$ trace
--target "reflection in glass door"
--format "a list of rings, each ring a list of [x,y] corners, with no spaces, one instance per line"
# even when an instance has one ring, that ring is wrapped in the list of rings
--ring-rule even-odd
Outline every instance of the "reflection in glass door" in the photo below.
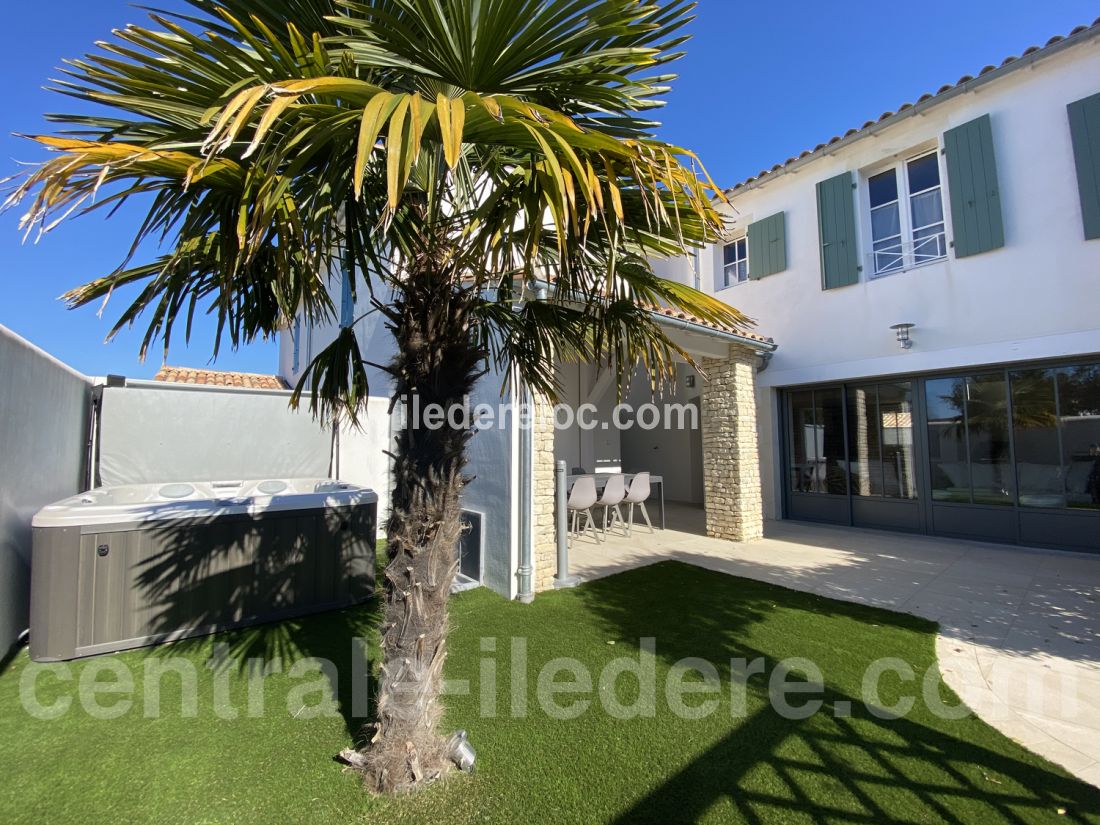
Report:
[[[844,409],[842,388],[836,387],[793,392],[789,396],[788,414],[790,423],[788,442],[790,508],[794,518],[846,523],[849,517],[847,504],[848,484],[845,456]]]
[[[1008,396],[1004,376],[1000,373],[931,380],[926,383],[932,497],[934,501],[974,504],[1011,505],[1014,499],[1014,484],[1008,426]]]
[[[852,491],[852,522],[858,526],[870,526],[912,530],[921,530],[921,515],[917,501],[912,389],[910,381],[847,386],[848,458],[847,465]]]
[[[791,518],[914,531],[993,541],[1100,551],[1100,363],[1061,365],[1024,365],[964,374],[871,381],[788,392],[786,515]]]
[[[1010,407],[1007,383],[1003,372],[928,380],[925,384],[929,446],[932,531],[946,534],[1014,540],[1016,531],[1014,514],[1009,509],[1015,502],[1015,483],[1009,424]]]

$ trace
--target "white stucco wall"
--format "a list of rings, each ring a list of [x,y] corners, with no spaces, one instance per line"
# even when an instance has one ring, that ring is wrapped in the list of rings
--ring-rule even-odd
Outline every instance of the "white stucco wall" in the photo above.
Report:
[[[753,187],[739,190],[733,199],[735,231],[782,210],[786,213],[788,270],[759,280],[716,291],[722,252],[718,245],[702,252],[700,269],[703,287],[758,320],[760,333],[774,337],[780,348],[768,370],[759,376],[761,447],[767,517],[777,516],[779,497],[777,404],[771,388],[829,381],[1100,352],[1100,241],[1085,242],[1066,105],[1100,91],[1100,37],[1095,37],[988,82],[811,161],[791,172],[768,175]],[[871,280],[866,256],[860,255],[864,271],[859,284],[823,292],[815,184],[847,170],[855,174],[861,253],[869,250],[865,173],[892,159],[902,161],[927,144],[941,147],[944,131],[985,114],[990,114],[1007,242],[1002,249],[958,260],[950,253],[946,260]],[[890,326],[902,322],[914,323],[912,350],[900,350]],[[945,208],[950,201],[943,153],[939,153]],[[807,134],[807,144],[828,137]],[[948,242],[952,241],[951,216],[947,216]]]
[[[568,422],[563,415],[555,435],[555,459],[566,462],[569,469],[583,468],[589,472],[614,472],[622,469],[622,444],[620,432],[611,426],[604,428],[603,424],[610,424],[618,399],[613,374],[606,369],[600,371],[593,365],[569,363],[559,363],[557,369],[558,380],[561,387],[560,403],[574,410],[585,404],[592,404],[596,409],[593,418],[600,423],[596,430],[582,429],[575,419],[570,427],[563,426]]]
[[[473,479],[463,492],[463,507],[483,515],[483,567],[485,584],[510,599],[516,595],[516,580],[512,574],[518,564],[518,538],[516,497],[517,431],[508,418],[505,426],[491,427],[476,433],[471,441],[466,472]],[[391,473],[394,419],[389,412],[392,382],[388,374],[374,366],[366,366],[370,395],[358,429],[347,426],[341,431],[339,473],[342,480],[370,487],[378,494],[380,519],[384,519],[390,511],[392,477]],[[293,387],[314,357],[335,339],[338,328],[334,323],[310,328],[303,322],[299,347],[298,369],[294,370],[293,343],[289,327],[280,334],[280,373]],[[364,359],[377,365],[387,365],[394,355],[394,341],[382,314],[356,310],[355,333]],[[471,399],[471,406],[501,403],[502,375],[490,373],[479,382]],[[339,304],[339,279],[332,279],[333,301]]]
[[[674,384],[661,388],[655,396],[651,389],[648,376],[638,369],[633,377],[625,400],[637,411],[643,405],[652,403],[662,410],[668,405],[695,405],[695,428],[691,427],[685,411],[684,427],[678,427],[679,421],[674,413],[661,421],[661,426],[651,429],[636,426],[623,431],[621,435],[623,468],[625,472],[648,472],[662,476],[665,487],[664,492],[666,500],[702,505],[704,501],[702,432],[700,406],[704,380],[695,369],[685,363],[678,363]]]
[[[722,255],[720,245],[703,250],[697,258],[654,262],[657,273],[716,294],[758,321],[758,332],[774,338],[780,347],[768,369],[758,376],[758,413],[765,516],[775,518],[781,510],[777,387],[939,370],[969,366],[1100,353],[1100,241],[1084,242],[1066,104],[1100,91],[1100,35],[1018,62],[1018,68],[983,82],[804,162],[737,192],[730,215],[734,232],[779,211],[786,212],[787,270],[728,289],[715,290]],[[991,117],[1006,240],[1004,248],[957,261],[951,253],[946,260],[872,280],[865,273],[859,284],[823,292],[815,185],[846,170],[856,175],[861,248],[867,248],[866,176],[893,160],[901,162],[926,146],[942,147],[943,132],[985,114]],[[571,466],[611,468],[624,458],[624,443],[616,432],[558,433],[556,454]],[[357,467],[383,467],[378,457],[389,436],[389,420],[372,413],[366,441],[355,451]],[[672,337],[695,354],[721,356],[727,343],[676,330]],[[590,367],[566,373],[566,402],[578,403],[596,382]],[[331,332],[303,329],[299,358],[302,366],[331,339]],[[889,326],[903,321],[915,324],[912,350],[901,351]],[[280,373],[294,382],[291,335],[281,335]],[[388,350],[369,334],[362,342],[367,358],[383,361]],[[372,384],[372,412],[382,408],[386,392]],[[939,154],[945,208],[950,198],[945,164]],[[600,409],[615,405],[613,389],[598,397]],[[808,134],[803,137],[808,146],[829,136]],[[388,477],[388,466],[362,472]],[[946,239],[953,241],[949,208]],[[381,493],[385,484],[367,481]],[[352,472],[344,461],[341,474]]]
[[[559,427],[555,433],[555,459],[566,462],[568,469],[583,468],[590,472],[650,472],[664,477],[667,500],[703,504],[701,429],[680,429],[675,413],[654,429],[633,426],[620,430],[614,426],[614,408],[619,402],[614,384],[590,365],[558,364],[558,376],[562,386],[561,403],[575,410],[583,403],[595,404],[596,410],[593,418],[597,423],[596,430],[584,430],[574,421],[571,427]],[[677,363],[675,385],[662,387],[654,396],[649,379],[640,368],[635,370],[624,390],[623,402],[635,413],[644,405],[654,403],[662,412],[666,405],[698,403],[705,380],[687,363]],[[688,388],[689,376],[694,385]],[[565,423],[564,412],[559,421]]]

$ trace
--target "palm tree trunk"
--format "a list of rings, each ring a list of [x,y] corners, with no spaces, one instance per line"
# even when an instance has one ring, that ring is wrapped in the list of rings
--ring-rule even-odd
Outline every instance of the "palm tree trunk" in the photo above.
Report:
[[[436,729],[444,708],[440,703],[448,626],[447,601],[458,564],[456,549],[460,534],[460,494],[467,480],[463,475],[470,430],[447,423],[433,430],[414,420],[412,412],[416,398],[422,411],[434,403],[445,410],[465,405],[481,372],[485,356],[471,339],[470,312],[471,294],[453,287],[444,276],[412,269],[394,308],[399,319],[392,326],[398,353],[390,368],[396,380],[395,399],[406,403],[406,424],[398,434],[394,451],[392,512],[387,526],[389,563],[384,574],[385,605],[382,632],[382,673],[377,704],[377,731],[361,762],[368,784],[380,793],[408,792],[441,776],[450,766],[448,742]]]

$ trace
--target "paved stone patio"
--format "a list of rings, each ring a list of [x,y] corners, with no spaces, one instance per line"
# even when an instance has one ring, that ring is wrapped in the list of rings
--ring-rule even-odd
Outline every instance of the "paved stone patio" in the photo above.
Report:
[[[703,509],[669,503],[668,530],[649,534],[643,524],[629,539],[620,534],[597,546],[590,537],[572,542],[571,571],[584,581],[669,559],[835,598],[912,613],[941,623],[936,648],[945,682],[984,720],[1017,741],[1087,781],[1100,786],[1100,556],[1028,549],[967,541],[788,522],[768,522],[763,540],[741,543],[706,538]]]

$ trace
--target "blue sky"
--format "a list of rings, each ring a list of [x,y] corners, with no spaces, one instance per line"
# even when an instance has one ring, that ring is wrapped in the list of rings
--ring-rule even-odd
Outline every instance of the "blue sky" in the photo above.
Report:
[[[1083,23],[1091,23],[1100,13],[1100,2],[1077,0],[1037,3],[1032,0],[927,0],[920,4],[886,4],[880,0],[742,3],[731,0],[701,0],[687,56],[677,67],[681,75],[664,113],[663,137],[698,151],[719,183],[729,185],[937,88]],[[17,213],[0,214],[0,322],[85,373],[151,377],[163,359],[158,345],[144,365],[137,359],[142,330],[126,331],[108,346],[102,342],[123,303],[109,304],[101,318],[93,307],[69,312],[56,298],[67,289],[109,272],[126,252],[135,214],[131,211],[108,222],[92,217],[67,224],[36,244],[22,244]],[[13,2],[5,13],[9,36],[0,56],[0,76],[6,77],[5,102],[0,120],[0,178],[17,171],[16,162],[39,158],[34,148],[9,133],[43,131],[42,112],[69,109],[65,99],[41,90],[63,58],[81,55],[112,29],[141,19],[144,13],[120,0],[63,0],[59,3]],[[258,344],[236,352],[222,352],[216,367],[270,373],[277,367],[274,344]],[[203,366],[210,362],[214,326],[198,323],[189,348],[175,341],[168,360],[174,365]],[[161,0],[162,8],[177,6],[176,0]]]

